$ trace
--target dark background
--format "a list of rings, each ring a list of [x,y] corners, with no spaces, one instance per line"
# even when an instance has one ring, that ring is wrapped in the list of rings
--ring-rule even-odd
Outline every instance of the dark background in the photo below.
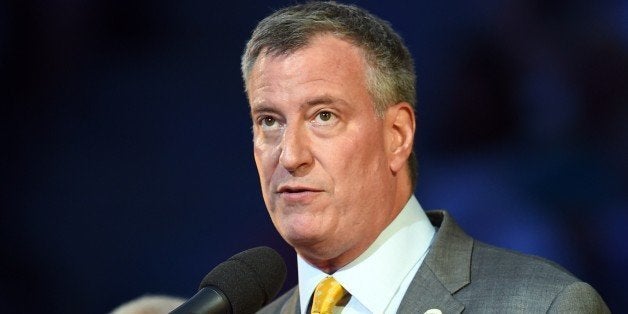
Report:
[[[210,1],[35,0],[0,2],[0,135],[1,141],[0,248],[0,313],[104,313],[126,301],[150,292],[190,297],[205,274],[229,256],[253,246],[268,245],[282,252],[290,268],[286,289],[296,283],[294,255],[275,232],[262,201],[253,160],[248,107],[240,79],[239,56],[252,29],[263,16],[293,1]],[[470,235],[486,242],[545,257],[559,263],[597,289],[615,313],[628,311],[626,296],[628,277],[627,213],[628,154],[628,1],[453,0],[420,2],[396,1],[354,1],[392,23],[405,39],[416,60],[419,99],[416,149],[421,163],[417,196],[425,209],[447,208]]]

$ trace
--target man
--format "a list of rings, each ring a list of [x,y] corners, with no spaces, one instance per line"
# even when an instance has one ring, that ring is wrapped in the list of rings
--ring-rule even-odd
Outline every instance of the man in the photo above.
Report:
[[[279,234],[297,251],[299,285],[261,310],[265,313],[323,313],[329,312],[360,313],[559,312],[608,312],[608,308],[594,289],[548,261],[492,247],[469,238],[445,211],[424,213],[413,194],[416,168],[412,150],[415,127],[415,78],[411,56],[400,38],[387,23],[356,7],[326,2],[312,2],[279,10],[259,23],[247,45],[242,61],[242,71],[253,120],[254,154],[266,207]]]

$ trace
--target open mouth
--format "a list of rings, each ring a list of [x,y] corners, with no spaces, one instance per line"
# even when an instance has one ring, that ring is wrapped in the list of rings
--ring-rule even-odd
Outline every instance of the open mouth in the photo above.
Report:
[[[311,200],[320,192],[322,192],[322,190],[314,188],[301,186],[282,186],[276,191],[280,196],[287,201],[292,202],[306,202]]]
[[[287,188],[283,188],[278,191],[280,193],[295,193],[310,192],[315,191],[315,190],[307,188],[303,188],[295,187],[294,188],[290,187],[285,187]]]

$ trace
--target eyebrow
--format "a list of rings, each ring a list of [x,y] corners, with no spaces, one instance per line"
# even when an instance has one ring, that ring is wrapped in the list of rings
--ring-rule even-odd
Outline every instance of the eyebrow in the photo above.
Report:
[[[334,103],[340,101],[336,98],[332,97],[328,95],[321,95],[323,96],[318,96],[307,100],[302,106],[313,106],[317,105]]]
[[[316,96],[308,99],[304,102],[299,105],[300,109],[302,109],[305,107],[312,107],[317,105],[321,105],[330,104],[334,103],[342,105],[346,105],[346,102],[344,100],[325,94],[324,95]],[[251,114],[270,112],[279,112],[272,104],[267,104],[263,102],[252,106]]]
[[[271,106],[263,104],[259,105],[258,105],[251,108],[250,116],[253,117],[257,114],[266,113],[278,113],[278,110],[277,110]]]

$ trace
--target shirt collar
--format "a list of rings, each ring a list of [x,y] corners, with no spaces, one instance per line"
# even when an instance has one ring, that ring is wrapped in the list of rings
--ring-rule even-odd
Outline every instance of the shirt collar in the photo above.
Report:
[[[381,233],[369,248],[353,261],[337,271],[332,275],[351,295],[373,313],[383,313],[398,290],[402,282],[417,263],[421,261],[430,244],[435,231],[429,220],[415,197],[411,196],[409,200],[398,216]],[[328,275],[311,265],[297,254],[299,290],[301,313],[306,313],[310,298],[318,282]]]

